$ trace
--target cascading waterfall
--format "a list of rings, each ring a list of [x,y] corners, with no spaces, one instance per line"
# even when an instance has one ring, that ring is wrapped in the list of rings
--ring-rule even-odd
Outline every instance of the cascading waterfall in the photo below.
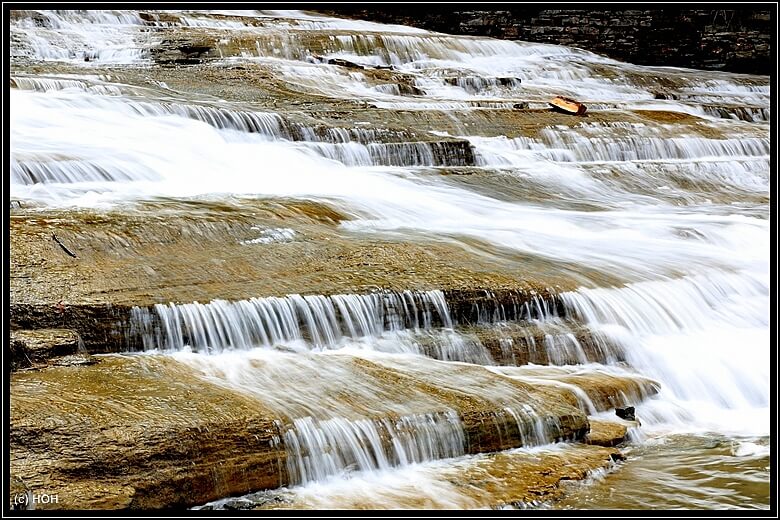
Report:
[[[15,11],[11,19],[11,56],[21,64],[11,74],[10,198],[54,208],[125,208],[174,200],[247,203],[305,201],[324,205],[344,217],[333,224],[275,220],[232,242],[246,255],[282,247],[309,255],[308,240],[377,246],[403,241],[452,247],[478,279],[489,260],[503,276],[481,278],[463,301],[454,296],[471,281],[453,279],[452,290],[383,290],[372,280],[339,294],[294,294],[238,299],[213,295],[133,308],[125,324],[128,357],[162,356],[192,368],[198,376],[254,399],[276,415],[277,446],[285,451],[290,485],[306,486],[336,479],[400,472],[442,459],[463,460],[471,446],[465,414],[432,389],[444,389],[469,404],[488,402],[494,413],[478,418],[505,439],[518,437],[526,447],[560,441],[563,429],[547,401],[517,397],[520,384],[569,396],[583,415],[612,416],[615,405],[636,405],[644,430],[656,434],[731,435],[739,439],[769,436],[770,397],[769,276],[770,88],[766,77],[629,65],[569,47],[446,35],[412,28],[330,18],[297,12]],[[590,119],[558,118],[545,125],[547,102],[555,94],[585,100]],[[565,282],[566,288],[506,296],[503,288],[526,277],[539,287]],[[588,379],[629,381],[608,398],[597,395]],[[181,78],[164,52],[182,52]],[[224,75],[225,89],[206,85]]]
[[[107,63],[119,63],[138,62],[143,60],[141,48],[134,38],[141,37],[135,29],[144,23],[136,12],[120,11],[86,11],[26,11],[32,16],[21,16],[11,22],[11,37],[18,43],[14,48],[23,50],[21,55],[31,54],[40,59],[47,60],[72,60],[80,62],[95,60]]]
[[[257,298],[234,302],[218,300],[207,303],[156,305],[153,310],[136,307],[132,310],[131,335],[140,335],[145,348],[152,349],[162,345],[169,350],[182,350],[187,346],[199,351],[208,351],[226,348],[250,348],[256,346],[267,346],[304,339],[319,347],[336,345],[343,337],[358,338],[411,328],[429,329],[435,325],[451,329],[453,325],[442,291],[419,292],[405,291],[401,293],[381,293],[366,295],[305,296],[293,295],[282,298]]]
[[[645,423],[652,424],[684,423],[690,428],[710,428],[730,431],[769,432],[768,414],[769,406],[770,354],[767,349],[769,317],[768,301],[769,285],[765,273],[714,273],[671,281],[643,282],[615,289],[585,289],[560,295],[566,307],[582,321],[601,330],[623,345],[629,363],[642,373],[661,381],[666,403],[647,408]],[[669,402],[679,406],[670,409]]]
[[[295,420],[293,427],[285,432],[284,441],[289,453],[287,467],[293,483],[301,484],[321,480],[350,468],[363,471],[370,470],[385,470],[397,466],[465,455],[465,438],[463,427],[456,413],[449,413],[406,416],[394,421],[386,419],[377,423],[369,420],[361,420],[353,423],[342,419],[333,419],[316,422],[309,417]]]

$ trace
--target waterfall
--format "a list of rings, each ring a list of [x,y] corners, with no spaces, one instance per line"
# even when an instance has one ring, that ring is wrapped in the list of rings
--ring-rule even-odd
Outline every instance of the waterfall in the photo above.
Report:
[[[385,470],[397,466],[459,456],[465,453],[465,439],[463,427],[457,414],[447,413],[405,416],[393,421],[387,419],[377,422],[366,420],[351,422],[337,418],[321,421],[314,421],[309,417],[295,420],[292,428],[285,431],[283,439],[288,451],[287,468],[293,483],[300,484],[321,480],[349,469],[362,471],[371,470]]]
[[[109,11],[15,10],[9,15],[11,68],[9,197],[12,201],[12,310],[26,326],[93,327],[79,332],[100,363],[25,371],[27,398],[58,382],[49,374],[94,374],[94,396],[114,400],[98,413],[128,419],[94,431],[141,431],[147,422],[132,423],[123,406],[137,381],[163,386],[139,405],[168,411],[168,393],[184,388],[194,411],[210,394],[236,400],[235,420],[261,416],[284,490],[290,496],[351,479],[357,489],[374,479],[429,475],[448,467],[450,494],[498,494],[480,467],[488,458],[503,478],[515,473],[513,449],[583,439],[590,421],[615,421],[615,408],[635,405],[642,426],[629,432],[632,449],[658,448],[686,436],[735,444],[734,453],[761,454],[770,433],[771,375],[770,259],[771,91],[768,77],[627,64],[572,47],[456,35],[294,11]],[[589,106],[585,116],[550,111],[553,96],[569,96]],[[204,419],[171,410],[179,431],[199,432]],[[232,486],[194,464],[182,476]],[[78,252],[66,257],[51,237]],[[222,497],[247,492],[226,486]],[[62,407],[82,405],[77,395]]]
[[[251,348],[257,346],[268,346],[305,339],[316,347],[334,346],[345,337],[353,339],[411,328],[429,329],[435,326],[452,329],[453,325],[442,291],[417,292],[406,291],[399,293],[386,292],[365,295],[299,296],[255,298],[233,302],[218,299],[206,304],[199,303],[156,305],[152,309],[133,307],[130,329],[132,334],[140,336],[145,349],[165,348],[171,350],[183,350],[186,346],[198,351],[210,351],[225,348]]]
[[[677,280],[644,282],[613,289],[584,289],[560,295],[567,309],[584,322],[602,331],[624,346],[627,361],[641,372],[661,382],[665,399],[678,405],[676,409],[659,404],[648,407],[647,423],[674,423],[681,420],[690,428],[724,428],[728,430],[769,431],[765,419],[756,419],[769,405],[769,353],[767,349],[769,318],[768,300],[769,284],[764,274],[744,272],[740,273],[714,273]]]

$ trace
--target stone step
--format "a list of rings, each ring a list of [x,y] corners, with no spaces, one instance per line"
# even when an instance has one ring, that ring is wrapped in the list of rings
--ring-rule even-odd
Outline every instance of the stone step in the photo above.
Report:
[[[263,491],[239,497],[216,501],[197,508],[204,510],[270,510],[377,509],[535,509],[541,505],[566,497],[574,486],[595,473],[615,469],[615,462],[624,456],[615,448],[573,443],[564,446],[556,445],[548,449],[516,450],[452,459],[448,464],[435,467],[423,466],[415,479],[406,479],[404,468],[386,473],[389,478],[372,480],[370,486],[357,486],[348,480],[342,485],[316,486]]]
[[[97,364],[79,367],[51,367],[36,371],[15,372],[11,379],[12,399],[10,425],[12,493],[19,491],[22,482],[32,491],[58,495],[58,502],[44,507],[105,509],[189,507],[227,496],[290,485],[285,432],[296,425],[275,408],[294,410],[271,397],[295,399],[286,388],[271,392],[231,386],[230,381],[204,377],[204,373],[166,356],[100,356]],[[350,373],[344,381],[323,381],[327,388],[367,388],[340,396],[342,411],[380,410],[363,418],[378,424],[398,423],[406,414],[380,412],[400,407],[412,414],[455,412],[464,432],[463,454],[495,452],[522,446],[533,438],[534,427],[516,404],[525,403],[537,411],[550,440],[583,440],[590,429],[586,415],[574,406],[576,399],[568,390],[542,385],[533,385],[503,377],[477,366],[465,365],[456,368],[433,360],[412,370],[392,357],[374,360],[320,355],[316,365],[340,367],[339,373]],[[266,370],[259,363],[252,373]]]

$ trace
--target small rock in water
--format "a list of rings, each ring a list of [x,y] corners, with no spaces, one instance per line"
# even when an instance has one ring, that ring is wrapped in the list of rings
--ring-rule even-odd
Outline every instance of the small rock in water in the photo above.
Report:
[[[680,97],[676,94],[663,92],[655,92],[654,95],[654,99],[669,100],[678,100],[679,98]]]
[[[631,406],[630,407],[620,408],[616,408],[615,411],[616,415],[622,419],[629,421],[636,421],[635,408]]]

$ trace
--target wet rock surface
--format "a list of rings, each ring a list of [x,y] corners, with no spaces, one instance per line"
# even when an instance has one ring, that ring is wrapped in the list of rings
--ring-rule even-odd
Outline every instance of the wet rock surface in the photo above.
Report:
[[[48,329],[42,328],[33,330],[21,330],[11,331],[10,336],[9,362],[12,370],[19,368],[25,368],[47,362],[49,358],[75,355],[83,343],[77,331],[65,329]]]
[[[659,395],[663,383],[641,375],[642,355],[663,356],[662,348],[644,343],[657,332],[673,339],[707,323],[729,290],[751,302],[731,317],[738,323],[768,293],[760,280],[729,278],[744,265],[717,248],[761,234],[768,201],[770,91],[765,77],[630,66],[570,49],[434,34],[300,13],[161,11],[11,11],[13,179],[10,226],[11,493],[46,492],[60,497],[50,508],[178,509],[253,493],[222,504],[229,509],[324,507],[535,507],[564,495],[568,481],[612,468],[628,425],[601,417]],[[588,114],[576,118],[549,110],[547,101],[560,94],[588,103]],[[436,496],[392,490],[431,475],[441,478]],[[391,482],[388,500],[381,486],[360,485],[387,476]]]
[[[93,366],[50,367],[37,372],[20,372],[12,375],[11,432],[13,491],[21,485],[59,495],[58,508],[113,508],[152,509],[196,505],[229,495],[279,487],[287,483],[284,445],[279,443],[278,415],[260,400],[237,389],[214,384],[178,362],[162,357],[108,357]],[[412,387],[458,411],[466,433],[466,453],[476,454],[520,447],[531,431],[522,431],[512,417],[479,396],[478,389],[460,390],[437,385],[435,377],[423,371],[412,375],[369,362],[360,363],[362,376],[394,388]],[[543,405],[558,428],[558,439],[583,440],[590,429],[588,419],[571,405],[564,404],[572,396],[556,397],[556,390],[515,383],[516,397]],[[537,471],[553,484],[569,474],[540,472],[542,467],[532,465],[523,471]],[[493,379],[493,384],[507,385],[506,379]],[[589,463],[605,458],[599,451]],[[489,385],[489,372],[481,370],[482,376]]]
[[[770,74],[767,67],[770,12],[756,9],[714,10],[699,9],[664,12],[649,9],[629,9],[625,10],[512,8],[499,11],[473,10],[435,13],[421,6],[412,11],[390,7],[368,10],[357,7],[342,7],[337,10],[324,12],[370,19],[387,23],[401,23],[452,34],[463,34],[576,46],[615,58],[642,65],[667,65],[671,63],[675,66],[719,70],[742,73]]]
[[[291,200],[288,204],[245,202],[233,207],[207,203],[156,203],[137,213],[123,214],[77,211],[16,211],[11,221],[11,324],[14,329],[66,327],[78,331],[90,352],[120,351],[130,348],[126,329],[131,307],[173,302],[209,301],[218,298],[234,300],[290,294],[358,294],[384,290],[423,290],[444,288],[452,317],[462,325],[485,319],[516,319],[534,297],[555,309],[555,293],[573,287],[570,268],[564,264],[556,283],[550,286],[549,267],[541,263],[537,282],[528,268],[521,276],[510,276],[489,259],[478,260],[447,244],[434,245],[405,240],[368,239],[340,231],[336,225],[349,217],[332,207]],[[292,240],[252,244],[263,229],[275,229],[281,226],[295,230]],[[55,231],[79,257],[67,255],[49,236]]]
[[[430,489],[416,487],[410,483],[401,484],[393,482],[385,487],[379,482],[370,490],[357,490],[345,494],[340,488],[331,489],[321,486],[318,490],[296,489],[257,493],[238,499],[222,501],[204,506],[205,510],[234,509],[321,509],[328,508],[358,510],[372,509],[374,503],[391,504],[397,509],[534,509],[543,504],[552,504],[568,495],[577,487],[575,483],[595,473],[609,470],[615,467],[614,461],[621,456],[617,449],[573,443],[560,451],[544,450],[527,452],[515,450],[459,461],[454,468],[431,469],[425,483]]]
[[[12,379],[13,396],[11,410],[12,482],[59,497],[58,503],[48,505],[58,509],[155,509],[188,506],[205,499],[267,487],[276,487],[284,477],[279,468],[285,454],[271,445],[275,429],[271,418],[260,409],[258,403],[197,380],[182,378],[162,364],[153,369],[118,358],[103,360],[95,366],[54,367],[35,372],[17,373]]]
[[[599,419],[589,418],[590,429],[584,440],[586,444],[608,447],[618,446],[626,440],[627,427],[623,424],[601,420]]]
[[[367,239],[340,231],[330,224],[346,218],[333,208],[305,205],[301,209],[293,201],[290,206],[258,205],[221,209],[208,203],[162,206],[157,210],[125,215],[83,212],[36,212],[23,216],[17,212],[11,222],[12,304],[53,302],[71,305],[108,301],[115,305],[129,304],[142,305],[172,301],[210,300],[217,297],[234,299],[302,292],[327,294],[361,292],[374,288],[407,289],[486,287],[491,288],[534,287],[531,275],[511,278],[487,261],[477,262],[447,245],[422,244],[406,240]],[[293,242],[242,245],[260,234],[251,227],[274,228],[283,225],[298,230]],[[49,237],[52,229],[80,256],[77,260],[68,256]],[[485,298],[485,292],[472,291],[473,296]]]

